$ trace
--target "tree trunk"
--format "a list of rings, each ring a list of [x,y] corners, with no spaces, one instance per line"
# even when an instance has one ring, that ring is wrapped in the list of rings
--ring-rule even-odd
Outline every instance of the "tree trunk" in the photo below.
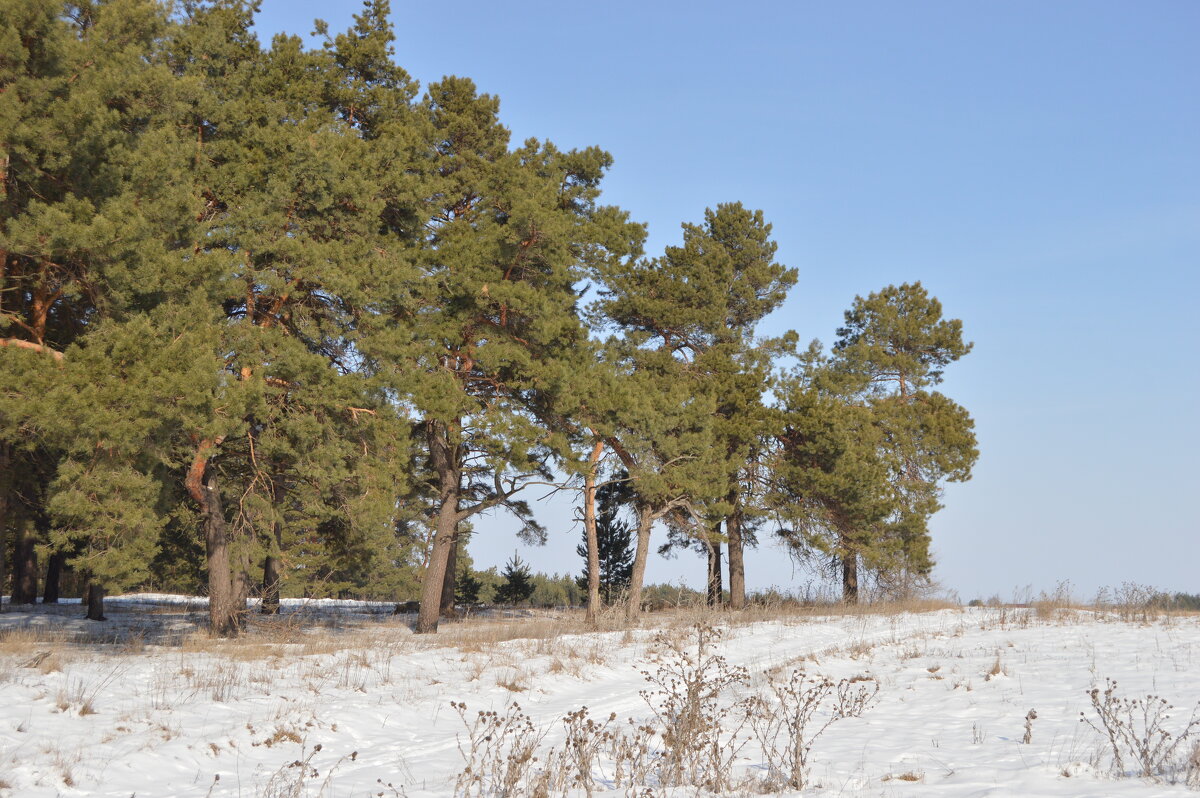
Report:
[[[726,532],[728,540],[728,568],[729,574],[730,608],[734,610],[744,609],[746,602],[744,552],[744,537],[742,531],[742,517],[740,504],[734,503],[734,510],[726,520]]]
[[[278,614],[280,610],[281,575],[279,558],[269,553],[264,559],[261,610],[262,614]],[[278,552],[282,550],[282,523],[279,516],[283,495],[283,488],[277,473],[272,479],[272,503],[276,515],[272,527],[273,545]]]
[[[49,558],[46,578],[44,586],[42,604],[57,604],[60,596],[61,578],[67,555],[63,552],[54,552]]]
[[[641,597],[644,578],[647,564],[651,531],[655,517],[651,508],[638,505],[637,510],[637,542],[629,589],[629,594],[626,615],[627,620],[635,620],[641,615]]]
[[[457,617],[455,597],[457,570],[457,555],[461,542],[456,525],[446,564],[445,572],[443,576],[441,592],[439,603],[439,612],[441,617],[450,618]]]
[[[208,469],[207,465],[214,451],[224,440],[224,435],[198,442],[197,449],[185,479],[185,488],[200,508],[205,536],[208,578],[210,633],[225,637],[237,635],[244,616],[238,612],[234,601],[230,546],[217,475],[213,469]]]
[[[204,520],[208,574],[210,632],[223,637],[235,636],[239,633],[241,617],[236,607],[231,569],[231,559],[227,528],[216,474],[210,471],[203,489],[202,512]]]
[[[713,528],[706,543],[708,556],[707,585],[707,602],[710,608],[718,608],[723,605],[722,562],[720,537],[721,533],[721,526],[719,521]]]
[[[12,597],[10,602],[14,605],[23,604],[35,604],[37,600],[37,584],[38,578],[37,569],[36,536],[27,523],[19,530],[15,550]]]
[[[444,424],[429,419],[426,423],[426,432],[431,466],[437,475],[439,484],[439,502],[434,539],[422,584],[422,591],[415,632],[420,633],[435,633],[438,628],[443,587],[451,550],[455,544],[458,525],[459,495],[461,488],[461,475],[455,453]]]
[[[86,593],[87,612],[86,619],[96,621],[103,621],[107,620],[104,614],[104,606],[105,590],[98,582],[90,581],[87,588]]]
[[[595,506],[597,466],[604,447],[603,441],[596,441],[589,458],[589,466],[585,474],[584,497],[584,520],[587,554],[587,605],[585,622],[592,625],[597,624],[600,601],[600,568]]]
[[[244,627],[248,613],[248,601],[252,591],[253,579],[250,572],[252,566],[249,549],[250,541],[244,536],[233,549],[234,556],[233,560],[235,564],[232,575],[232,603],[238,618],[237,622],[239,629]]]
[[[847,604],[856,604],[858,600],[858,560],[857,553],[850,545],[848,540],[843,536],[842,540],[841,563],[843,598],[843,602]]]
[[[278,614],[280,610],[280,574],[278,558],[269,555],[264,558],[261,609],[262,614]]]
[[[4,612],[4,606],[2,598],[5,593],[7,582],[7,544],[8,504],[10,465],[10,449],[7,443],[0,442],[0,612]],[[1,269],[4,263],[0,263]]]

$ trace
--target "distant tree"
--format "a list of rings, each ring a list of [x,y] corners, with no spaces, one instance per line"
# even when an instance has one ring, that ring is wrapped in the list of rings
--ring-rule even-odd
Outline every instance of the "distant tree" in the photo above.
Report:
[[[533,578],[534,590],[528,601],[530,605],[540,607],[571,607],[578,606],[586,601],[586,593],[569,574],[552,574],[534,573]]]
[[[502,573],[504,581],[496,590],[495,601],[500,604],[518,604],[528,600],[535,590],[533,575],[527,564],[515,554],[507,563]]]

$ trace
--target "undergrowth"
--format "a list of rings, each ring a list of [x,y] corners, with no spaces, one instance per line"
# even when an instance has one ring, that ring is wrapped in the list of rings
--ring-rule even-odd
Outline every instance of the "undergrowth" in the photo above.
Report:
[[[744,668],[731,666],[717,650],[725,632],[708,624],[696,624],[684,638],[665,630],[654,636],[655,657],[641,673],[648,686],[640,693],[650,712],[646,720],[619,723],[615,713],[596,720],[585,706],[560,719],[565,736],[558,746],[543,745],[552,727],[539,728],[518,703],[509,704],[503,712],[481,711],[472,716],[463,702],[451,702],[465,729],[458,746],[465,763],[455,782],[456,796],[543,796],[576,794],[580,790],[590,797],[599,785],[627,790],[686,787],[719,795],[737,791],[780,792],[807,786],[811,752],[816,739],[838,720],[860,716],[875,701],[880,685],[872,678],[836,681],[799,670],[764,673],[764,689],[751,694],[749,673]],[[738,769],[744,747],[756,739],[764,758],[758,768]]]
[[[1188,740],[1200,735],[1200,703],[1192,712],[1187,722],[1172,729],[1170,722],[1175,707],[1162,697],[1155,695],[1130,698],[1119,695],[1117,681],[1106,679],[1106,688],[1093,687],[1087,694],[1095,714],[1095,721],[1082,712],[1080,720],[1104,738],[1112,758],[1112,772],[1119,777],[1132,775],[1147,778],[1186,782],[1191,786],[1200,786],[1200,740],[1188,751]]]

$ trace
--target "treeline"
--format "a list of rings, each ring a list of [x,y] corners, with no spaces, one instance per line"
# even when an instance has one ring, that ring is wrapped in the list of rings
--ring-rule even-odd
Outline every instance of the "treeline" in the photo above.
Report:
[[[499,101],[456,76],[421,87],[394,61],[386,0],[368,0],[349,31],[334,33],[318,22],[319,47],[282,34],[263,44],[252,29],[254,3],[227,0],[164,5],[148,0],[1,0],[0,67],[0,579],[17,603],[34,601],[41,573],[50,599],[66,569],[88,587],[90,617],[101,618],[103,592],[161,584],[207,592],[214,633],[236,634],[253,593],[272,611],[282,594],[420,595],[418,631],[431,632],[453,607],[462,535],[480,513],[505,510],[520,519],[525,540],[545,538],[520,491],[535,482],[578,490],[589,558],[588,612],[601,603],[594,493],[606,484],[622,483],[636,550],[625,600],[630,616],[640,611],[652,527],[666,526],[669,546],[706,554],[712,600],[745,604],[744,552],[768,528],[796,552],[837,568],[848,601],[867,577],[902,587],[931,569],[927,524],[945,481],[967,479],[976,456],[971,418],[936,389],[944,367],[969,351],[960,327],[917,282],[856,298],[831,350],[758,335],[757,326],[797,284],[797,272],[779,263],[764,214],[735,203],[717,205],[657,257],[644,254],[645,226],[599,198],[610,155],[596,147],[566,151],[534,138],[514,145],[498,118]]]

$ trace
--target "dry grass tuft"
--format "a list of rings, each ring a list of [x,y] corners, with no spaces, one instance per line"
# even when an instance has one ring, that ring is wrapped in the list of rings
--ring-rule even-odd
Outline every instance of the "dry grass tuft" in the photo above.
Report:
[[[881,781],[887,782],[893,780],[912,782],[919,782],[924,780],[925,776],[924,772],[910,771],[898,774],[889,774],[882,777]]]

